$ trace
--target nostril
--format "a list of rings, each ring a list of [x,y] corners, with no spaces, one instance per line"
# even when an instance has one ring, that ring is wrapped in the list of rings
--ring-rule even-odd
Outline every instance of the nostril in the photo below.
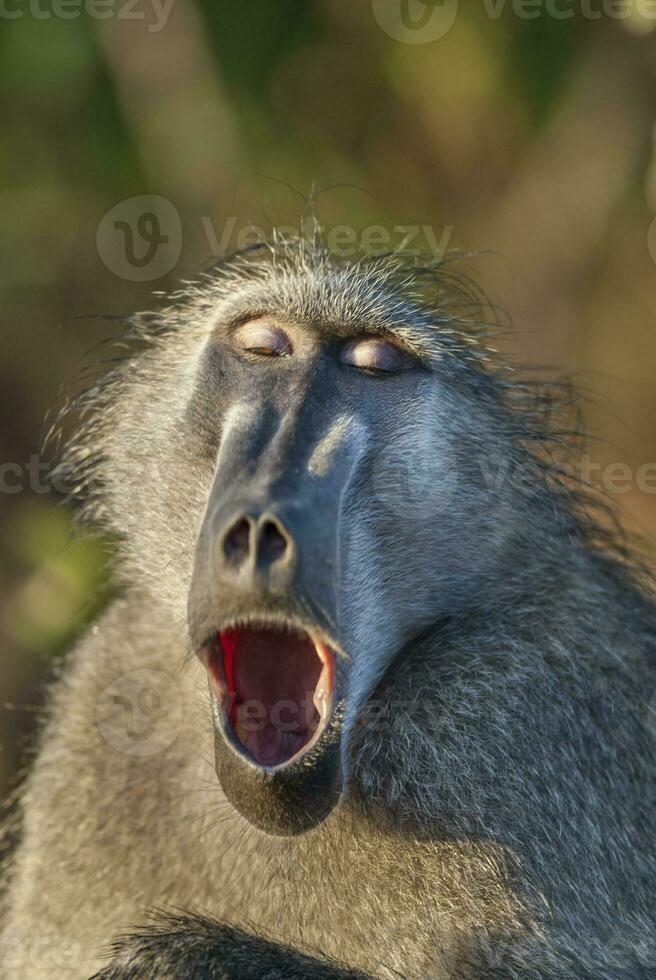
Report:
[[[260,530],[258,545],[258,557],[263,560],[270,563],[275,561],[283,555],[287,548],[288,544],[287,538],[273,520],[267,519],[263,524]]]
[[[257,570],[266,574],[275,567],[280,572],[284,568],[291,571],[294,552],[293,539],[277,515],[267,513],[259,517],[255,514],[242,511],[241,515],[228,522],[219,545],[222,555],[222,561],[231,574],[241,573],[248,568],[251,575]]]
[[[225,534],[223,544],[223,550],[226,558],[234,560],[241,560],[247,556],[249,552],[250,542],[250,522],[245,518],[239,518]]]

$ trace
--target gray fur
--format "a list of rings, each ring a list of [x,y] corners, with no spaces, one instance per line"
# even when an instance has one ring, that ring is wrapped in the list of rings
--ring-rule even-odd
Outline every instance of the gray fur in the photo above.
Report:
[[[103,967],[102,946],[143,924],[149,907],[174,907],[215,921],[188,919],[186,940],[173,928],[157,974],[124,965],[145,952],[139,938],[123,947],[105,977],[180,976],[182,957],[204,935],[218,958],[231,924],[300,950],[311,949],[377,977],[634,980],[656,976],[655,746],[656,614],[653,598],[631,557],[608,536],[584,492],[546,470],[554,439],[545,422],[550,405],[510,379],[486,347],[485,335],[457,311],[468,299],[446,273],[407,269],[395,258],[344,265],[315,244],[281,242],[233,259],[182,292],[159,314],[134,321],[144,349],[96,387],[80,405],[81,425],[66,457],[78,475],[87,518],[117,534],[122,542],[117,577],[124,593],[74,650],[54,693],[39,752],[22,794],[22,841],[7,872],[9,879],[3,962],[7,977],[87,977]],[[221,442],[221,371],[212,386],[198,386],[201,357],[213,329],[233,317],[263,311],[329,331],[393,333],[422,351],[428,367],[414,397],[404,397],[375,430],[353,428],[368,462],[345,513],[338,619],[349,639],[342,753],[346,784],[340,803],[323,824],[299,838],[275,838],[257,831],[225,801],[215,780],[207,680],[189,641],[187,606],[196,544]],[[161,703],[155,752],[125,751],[123,708],[108,711],[104,693],[119,681],[129,696],[134,671],[148,671]],[[486,481],[485,472],[521,467],[534,460],[531,481]],[[307,455],[321,468],[331,446],[329,431],[321,431],[310,448]],[[209,976],[239,976],[218,960]]]
[[[114,944],[112,964],[97,974],[94,980],[160,980],[164,977],[181,980],[192,977],[204,980],[328,980],[368,980],[365,974],[340,967],[338,963],[322,961],[252,934],[198,916],[168,915],[157,919],[150,927],[142,928],[137,934],[121,939]]]

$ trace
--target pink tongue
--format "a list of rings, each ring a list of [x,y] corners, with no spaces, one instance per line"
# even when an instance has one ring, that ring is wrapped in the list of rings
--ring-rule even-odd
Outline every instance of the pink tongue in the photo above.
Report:
[[[239,630],[233,662],[233,683],[238,702],[250,702],[253,715],[259,710],[259,717],[276,727],[288,731],[301,731],[306,729],[314,714],[313,697],[322,666],[310,640],[293,634],[264,631]]]
[[[240,724],[237,730],[241,741],[244,746],[257,762],[264,765],[273,766],[286,761],[299,750],[308,740],[308,732],[296,733],[284,733],[272,725],[268,725],[260,730],[243,729]]]
[[[310,739],[319,717],[312,698],[323,666],[309,638],[290,633],[245,628],[227,632],[221,637],[226,659],[226,671],[231,689],[236,695],[232,721],[238,738],[253,757],[263,765],[276,765],[289,759]]]

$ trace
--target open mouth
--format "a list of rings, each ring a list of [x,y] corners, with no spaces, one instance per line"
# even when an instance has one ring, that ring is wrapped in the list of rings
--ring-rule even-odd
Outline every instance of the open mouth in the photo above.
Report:
[[[334,656],[329,647],[306,632],[288,629],[277,629],[249,624],[220,631],[210,642],[207,662],[212,688],[219,701],[226,730],[233,744],[259,765],[268,768],[282,766],[297,760],[307,752],[327,726],[332,714],[334,687]]]

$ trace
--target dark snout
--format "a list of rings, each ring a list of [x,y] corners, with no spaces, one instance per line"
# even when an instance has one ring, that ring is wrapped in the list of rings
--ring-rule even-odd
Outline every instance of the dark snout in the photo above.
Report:
[[[220,604],[221,618],[238,620],[251,618],[255,614],[265,617],[311,619],[313,624],[329,635],[333,632],[337,614],[335,571],[338,555],[339,511],[329,486],[301,486],[297,485],[300,501],[289,499],[289,489],[283,499],[276,499],[272,490],[256,499],[240,492],[236,499],[222,499],[212,515],[207,518],[203,531],[206,566],[202,573],[205,577],[204,587]],[[340,489],[334,488],[338,501]]]
[[[296,563],[296,543],[293,535],[279,516],[268,511],[261,513],[257,507],[247,507],[226,522],[226,526],[219,534],[217,562],[219,566],[219,574],[227,578],[245,576],[250,587],[256,587],[259,579],[263,579],[262,586],[284,588],[292,582]]]
[[[242,498],[223,502],[212,521],[212,568],[218,589],[238,604],[244,600],[293,606],[299,598],[308,603],[325,601],[333,587],[331,574],[326,575],[322,564],[332,568],[336,559],[337,549],[336,529],[323,521],[322,516],[327,517],[328,504],[316,500],[314,509],[310,498],[305,504],[292,501],[275,501],[266,497],[253,501]],[[304,492],[309,499],[310,491],[307,487]]]
[[[208,672],[214,709],[216,767],[222,788],[235,807],[255,825],[271,833],[299,833],[315,825],[332,810],[341,792],[339,729],[340,684],[343,669],[337,607],[337,572],[342,501],[354,467],[353,446],[336,444],[329,458],[321,457],[321,467],[314,465],[316,440],[299,437],[298,417],[293,427],[284,417],[272,428],[266,415],[225,434],[198,544],[190,600],[191,630]],[[262,436],[262,426],[274,429],[268,439]]]

